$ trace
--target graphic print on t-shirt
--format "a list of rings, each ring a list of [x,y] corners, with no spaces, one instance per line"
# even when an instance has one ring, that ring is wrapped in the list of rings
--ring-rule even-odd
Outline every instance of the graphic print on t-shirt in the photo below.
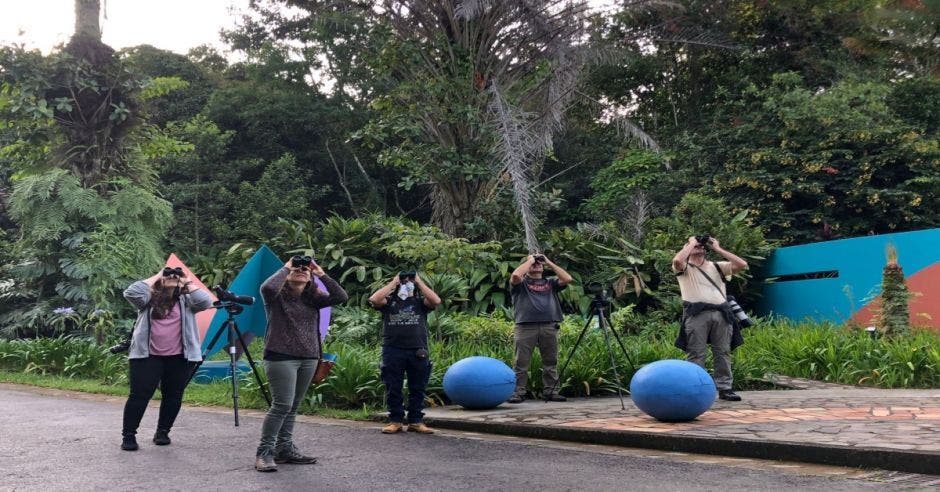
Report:
[[[548,280],[541,279],[541,281],[535,280],[531,280],[525,283],[530,291],[539,293],[544,292],[552,291],[552,285]]]
[[[420,314],[416,309],[416,305],[412,303],[406,305],[400,306],[400,310],[396,312],[390,312],[388,318],[388,325],[397,327],[410,326],[417,326],[421,323]]]
[[[413,297],[403,300],[390,296],[388,303],[380,310],[383,314],[383,345],[409,349],[414,348],[427,348],[427,308],[423,303],[422,299]]]

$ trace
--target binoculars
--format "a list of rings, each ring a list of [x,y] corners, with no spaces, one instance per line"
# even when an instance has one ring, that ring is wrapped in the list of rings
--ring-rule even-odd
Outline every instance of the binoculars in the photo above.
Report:
[[[162,277],[169,277],[173,276],[178,277],[183,277],[184,275],[183,269],[179,267],[175,268],[165,267],[162,272]]]
[[[544,263],[546,259],[544,255],[542,254],[537,254],[533,256],[534,261],[537,263]]]
[[[301,267],[305,267],[309,268],[313,261],[313,257],[309,256],[304,256],[296,255],[291,258],[291,263],[292,267],[296,268]]]
[[[704,246],[708,246],[711,239],[712,238],[708,235],[696,235],[695,237],[697,242],[702,245]]]
[[[412,270],[410,271],[403,271],[399,272],[399,280],[402,281],[407,280],[405,279],[410,279],[414,280],[416,276],[416,271]]]

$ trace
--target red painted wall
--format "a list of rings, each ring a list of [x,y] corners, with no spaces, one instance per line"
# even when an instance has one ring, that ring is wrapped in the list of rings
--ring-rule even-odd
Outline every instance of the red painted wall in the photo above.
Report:
[[[911,325],[915,326],[928,327],[940,332],[940,261],[930,266],[921,270],[906,278],[906,283],[909,291],[912,295],[909,305]],[[873,319],[881,305],[881,295],[854,314],[851,318],[852,322],[862,326],[874,325]]]

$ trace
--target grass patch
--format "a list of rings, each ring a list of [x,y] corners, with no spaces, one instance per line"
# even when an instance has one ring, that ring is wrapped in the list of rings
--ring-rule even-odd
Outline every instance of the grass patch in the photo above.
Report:
[[[0,370],[0,382],[28,385],[37,387],[123,397],[128,396],[128,388],[126,384],[107,384],[95,379],[71,378],[54,375],[30,374]],[[209,384],[189,384],[184,395],[184,404],[195,406],[214,406],[232,408],[232,396],[231,385],[227,380]],[[356,409],[334,408],[314,404],[309,396],[299,409],[300,414],[331,418],[364,421],[371,421],[376,413],[381,412],[381,408],[365,405]],[[266,410],[268,406],[260,394],[255,394],[251,388],[239,387],[239,409],[247,409]],[[160,393],[158,389],[154,396],[155,401],[160,399]]]
[[[0,382],[20,384],[46,388],[119,396],[127,396],[128,390],[126,385],[113,385],[104,383],[98,380],[88,379],[76,379],[53,375],[30,374],[0,370]]]

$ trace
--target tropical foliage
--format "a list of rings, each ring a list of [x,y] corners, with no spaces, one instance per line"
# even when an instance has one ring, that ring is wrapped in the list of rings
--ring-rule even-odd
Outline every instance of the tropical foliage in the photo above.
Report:
[[[336,309],[334,341],[345,362],[309,403],[357,406],[380,398],[375,369],[378,320],[364,299],[398,270],[416,269],[445,299],[430,321],[436,360],[432,398],[441,402],[440,371],[461,356],[487,353],[508,361],[509,273],[525,255],[538,249],[574,275],[575,281],[561,296],[569,319],[561,335],[568,347],[591,301],[602,288],[613,294],[614,325],[630,338],[630,366],[677,354],[670,339],[680,308],[668,261],[691,234],[710,234],[757,269],[774,246],[940,226],[940,83],[937,71],[936,1],[827,0],[775,2],[633,1],[596,9],[585,2],[438,0],[346,2],[250,1],[238,26],[222,35],[239,61],[204,45],[183,56],[144,45],[116,52],[101,42],[97,0],[76,0],[77,31],[68,44],[46,55],[17,46],[0,46],[0,338],[12,339],[2,353],[25,354],[34,342],[47,362],[30,355],[5,356],[5,367],[117,381],[114,358],[94,355],[92,341],[105,345],[127,328],[133,315],[119,293],[131,280],[149,275],[174,251],[208,284],[228,283],[262,243],[281,254],[310,253],[351,292],[349,304]],[[935,339],[899,328],[897,336],[879,343],[836,328],[774,324],[754,330],[734,369],[747,381],[770,370],[855,384],[918,387],[937,383]],[[593,331],[565,383],[568,394],[611,392],[601,341]],[[759,293],[760,279],[747,272],[730,282],[746,309]],[[110,369],[101,373],[56,351],[72,343],[83,357]],[[902,319],[906,300],[899,294],[887,319]],[[891,266],[890,284],[903,294],[896,267]],[[261,402],[255,387],[247,401]]]
[[[852,331],[824,325],[795,325],[791,323],[763,321],[746,332],[746,343],[735,352],[734,378],[741,388],[769,388],[768,374],[780,374],[844,384],[888,388],[934,388],[940,385],[940,336],[924,331],[887,339],[873,339],[861,330]],[[31,340],[0,341],[0,380],[4,379],[3,371],[96,380],[106,384],[120,384],[125,380],[127,366],[123,356],[109,354],[91,339],[60,337]],[[377,368],[380,352],[377,346],[354,343],[337,333],[327,343],[327,350],[338,355],[339,362],[324,382],[312,388],[303,410],[309,412],[325,407],[354,408],[383,406],[384,389]],[[580,317],[570,317],[562,324],[560,340],[563,394],[580,396],[616,394],[618,382],[602,332]],[[428,404],[437,405],[449,403],[442,386],[443,373],[456,361],[472,355],[485,355],[511,363],[512,351],[512,323],[498,317],[466,317],[460,319],[455,333],[430,345],[434,367],[428,387]],[[611,345],[623,391],[635,371],[645,364],[661,359],[681,357],[681,352],[672,345],[679,326],[674,322],[647,325],[639,334],[620,334],[623,348],[613,339]],[[200,384],[191,385],[187,393],[195,403],[225,405],[230,403],[230,383],[218,382],[219,389],[207,402]],[[239,394],[242,405],[264,408],[264,401],[253,377],[245,376]],[[540,358],[535,354],[529,381],[536,394],[541,390]],[[624,327],[615,321],[625,317],[615,312],[613,328],[622,333]],[[576,349],[574,344],[583,329],[585,336]],[[351,325],[339,329],[357,329]]]

